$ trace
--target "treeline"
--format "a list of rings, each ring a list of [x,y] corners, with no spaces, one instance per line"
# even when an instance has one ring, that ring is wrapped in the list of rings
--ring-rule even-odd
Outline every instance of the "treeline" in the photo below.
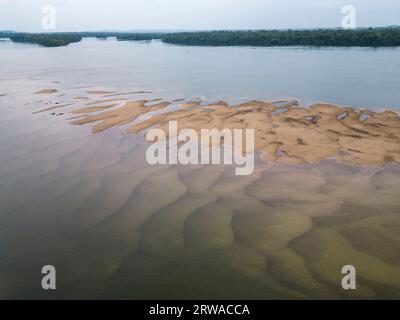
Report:
[[[186,32],[166,34],[162,38],[163,42],[173,44],[197,46],[296,46],[321,46],[344,47],[356,46],[365,47],[377,47],[400,46],[400,28],[371,28],[369,29],[343,30],[330,29],[316,30],[293,30],[281,31],[277,30],[269,31],[221,31],[199,32]]]
[[[13,42],[38,44],[47,47],[54,47],[65,46],[71,43],[82,41],[82,38],[92,37],[102,39],[113,37],[120,41],[141,41],[146,40],[161,39],[163,33],[136,33],[114,32],[80,32],[76,33],[72,32],[66,33],[40,33],[36,34],[30,33],[8,32],[0,32],[0,38],[8,38]]]
[[[141,33],[121,32],[82,32],[77,34],[83,37],[94,37],[100,39],[104,39],[112,37],[117,38],[117,40],[122,41],[141,41],[146,40],[161,39],[163,33]]]
[[[11,41],[19,43],[27,43],[38,44],[45,47],[56,47],[65,46],[71,43],[78,42],[82,40],[82,36],[75,34],[64,34],[60,33],[48,34],[39,34],[17,33],[13,33],[8,35]],[[1,33],[0,36],[1,38]]]
[[[122,41],[135,41],[152,40],[156,40],[162,39],[162,38],[164,34],[160,33],[131,33],[133,34],[125,33],[121,33],[116,36],[117,40]]]
[[[337,29],[303,30],[297,30],[247,31],[218,31],[196,32],[162,33],[103,32],[54,33],[37,34],[8,32],[0,32],[0,38],[9,38],[14,42],[35,43],[43,46],[50,47],[64,46],[71,43],[78,42],[85,37],[95,37],[101,39],[113,37],[120,41],[137,41],[158,39],[170,44],[197,46],[308,46],[315,46],[348,47],[352,46],[367,47],[381,47],[400,46],[400,27],[388,27],[386,28],[376,28],[349,30]]]

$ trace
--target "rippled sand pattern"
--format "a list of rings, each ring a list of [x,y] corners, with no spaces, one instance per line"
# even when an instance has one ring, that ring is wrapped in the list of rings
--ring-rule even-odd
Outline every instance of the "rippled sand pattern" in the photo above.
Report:
[[[19,109],[0,121],[0,298],[68,298],[233,299],[311,299],[400,298],[400,167],[396,164],[360,167],[328,160],[312,164],[293,165],[259,161],[252,176],[236,177],[232,166],[148,166],[144,156],[147,145],[142,134],[121,134],[120,128],[112,127],[93,135],[90,127],[77,127],[44,112],[36,115]],[[57,291],[49,293],[40,289],[41,266],[51,264],[57,267]],[[357,268],[357,291],[341,290],[341,267],[351,264]],[[22,96],[7,102],[12,108],[22,104]],[[113,124],[100,119],[97,125],[108,126]],[[37,103],[33,110],[43,109],[43,103]]]

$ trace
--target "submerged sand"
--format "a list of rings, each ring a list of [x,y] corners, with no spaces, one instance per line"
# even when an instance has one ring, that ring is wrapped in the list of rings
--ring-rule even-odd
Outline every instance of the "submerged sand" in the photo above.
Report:
[[[33,94],[50,94],[58,92],[58,90],[56,89],[43,89],[38,91],[37,91]]]
[[[51,297],[62,298],[161,299],[365,299],[400,298],[400,223],[398,190],[400,186],[400,166],[377,171],[326,162],[315,165],[288,165],[278,164],[271,168],[259,165],[252,176],[238,177],[230,166],[149,166],[144,162],[145,144],[135,143],[135,135],[106,134],[60,141],[50,147],[41,139],[36,152],[27,157],[23,154],[14,156],[13,166],[19,166],[18,171],[1,173],[3,188],[0,194],[6,218],[3,222],[2,245],[6,259],[0,262],[0,274],[4,275],[0,285],[0,298],[47,298],[49,294],[36,285],[40,266],[50,261],[57,266],[58,290]],[[341,289],[342,267],[349,264],[357,268],[357,290],[345,291]]]

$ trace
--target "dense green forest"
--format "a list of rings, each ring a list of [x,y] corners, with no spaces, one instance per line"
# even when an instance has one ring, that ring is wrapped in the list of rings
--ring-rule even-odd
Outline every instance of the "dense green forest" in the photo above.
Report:
[[[347,47],[351,46],[370,47],[400,46],[400,28],[382,28],[380,29],[335,30],[330,29],[316,30],[258,31],[221,31],[199,32],[187,32],[167,34],[162,37],[162,40],[167,43],[185,45],[208,46],[334,46]]]
[[[115,37],[120,41],[135,41],[159,39],[166,43],[172,44],[198,46],[321,46],[344,47],[356,46],[363,47],[381,47],[400,46],[400,27],[388,27],[386,28],[376,28],[349,30],[338,29],[300,30],[242,31],[217,31],[195,32],[157,33],[110,32],[92,32],[35,34],[27,33],[5,32],[0,32],[0,38],[9,38],[14,42],[36,43],[43,46],[51,47],[64,46],[74,42],[78,42],[84,37],[95,37],[101,39],[105,39],[109,37]]]
[[[135,41],[146,40],[161,39],[162,33],[139,33],[117,32],[89,32],[67,33],[39,33],[35,34],[31,33],[25,33],[11,32],[0,32],[0,38],[10,38],[10,41],[24,43],[33,43],[48,47],[52,47],[65,46],[71,43],[82,41],[82,38],[89,37],[94,37],[100,39],[105,39],[110,37],[114,37],[121,41],[128,41],[126,40]]]
[[[121,33],[116,36],[118,41],[136,41],[149,40],[162,39],[163,34],[161,33],[131,33],[133,34],[127,33]]]
[[[12,33],[7,35],[13,42],[26,43],[32,43],[47,47],[54,47],[65,46],[71,43],[77,42],[81,41],[82,37],[78,34],[65,34],[61,33],[47,34],[39,34],[17,33]],[[2,35],[0,32],[0,38]]]
[[[93,37],[101,39],[105,39],[107,38],[114,37],[118,39],[116,40],[123,41],[139,41],[146,40],[161,39],[162,33],[142,33],[122,32],[80,32],[82,33],[76,33],[82,37]]]

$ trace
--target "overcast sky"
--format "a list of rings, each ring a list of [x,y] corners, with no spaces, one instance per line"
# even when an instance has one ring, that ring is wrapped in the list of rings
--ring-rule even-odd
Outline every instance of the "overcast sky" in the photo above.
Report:
[[[400,25],[400,0],[0,0],[0,30],[11,30],[36,32],[41,31],[42,7],[47,4],[54,5],[57,11],[57,31],[111,30],[179,30],[232,29],[310,28],[319,27],[340,27],[342,18],[341,8],[348,3],[354,5],[357,11],[357,27]]]

